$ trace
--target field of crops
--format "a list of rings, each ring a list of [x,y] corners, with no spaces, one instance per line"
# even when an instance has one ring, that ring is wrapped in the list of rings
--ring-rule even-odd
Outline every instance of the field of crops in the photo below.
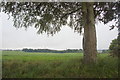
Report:
[[[2,74],[3,78],[114,78],[118,77],[118,59],[117,57],[113,57],[109,56],[110,55],[106,53],[104,54],[98,54],[98,56],[97,63],[93,65],[94,64],[89,65],[85,65],[82,63],[82,59],[83,55],[82,53],[30,53],[19,51],[3,51],[2,54]]]

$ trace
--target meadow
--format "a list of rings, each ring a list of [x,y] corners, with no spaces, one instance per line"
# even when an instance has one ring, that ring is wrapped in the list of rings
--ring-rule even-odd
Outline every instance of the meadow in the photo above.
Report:
[[[5,78],[117,78],[118,76],[118,59],[117,57],[113,57],[108,54],[109,53],[98,54],[97,63],[95,64],[86,65],[82,63],[83,53],[34,53],[18,51],[2,51],[2,77]]]

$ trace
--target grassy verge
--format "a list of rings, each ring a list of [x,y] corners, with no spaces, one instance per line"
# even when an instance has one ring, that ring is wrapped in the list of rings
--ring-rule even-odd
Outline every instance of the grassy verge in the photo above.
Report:
[[[3,77],[6,78],[114,78],[118,77],[118,58],[116,57],[112,57],[107,54],[99,54],[98,57],[97,63],[93,65],[85,65],[81,62],[83,54],[77,53],[66,53],[62,54],[54,53],[32,53],[16,52],[12,51],[10,52],[3,52]]]

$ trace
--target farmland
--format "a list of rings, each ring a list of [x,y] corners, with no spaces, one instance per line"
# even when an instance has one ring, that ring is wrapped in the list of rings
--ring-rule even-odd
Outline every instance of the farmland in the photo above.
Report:
[[[34,53],[18,51],[3,51],[2,54],[2,74],[3,78],[114,78],[118,77],[118,59],[117,57],[113,57],[106,53],[102,54],[98,54],[97,63],[95,64],[86,65],[82,63],[83,54],[81,53]]]

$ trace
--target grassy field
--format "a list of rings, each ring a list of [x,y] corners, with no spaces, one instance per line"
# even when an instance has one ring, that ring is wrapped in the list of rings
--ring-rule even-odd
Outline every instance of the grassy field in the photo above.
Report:
[[[110,54],[98,54],[98,56],[97,63],[93,65],[94,64],[89,65],[85,65],[82,63],[82,59],[83,55],[82,53],[30,53],[19,51],[3,51],[2,54],[2,67],[3,65],[2,74],[3,78],[114,78],[118,77],[118,58],[116,57],[112,57],[108,55]]]

